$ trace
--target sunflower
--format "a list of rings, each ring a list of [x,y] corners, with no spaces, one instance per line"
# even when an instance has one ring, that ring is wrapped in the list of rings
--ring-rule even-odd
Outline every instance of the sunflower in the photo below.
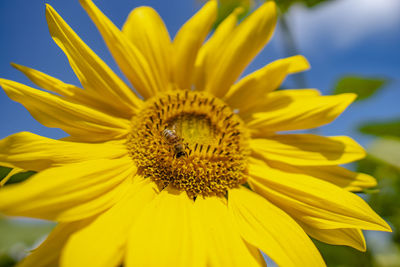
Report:
[[[339,166],[365,157],[365,151],[354,141],[346,136],[325,137],[309,134],[279,133],[317,127],[333,121],[356,97],[352,94],[322,96],[315,89],[283,90],[275,91],[288,74],[306,70],[310,66],[303,56],[295,56],[277,60],[238,80],[244,69],[271,38],[276,22],[276,8],[273,2],[266,2],[238,25],[239,8],[231,13],[206,41],[217,14],[217,1],[209,1],[182,26],[172,42],[160,16],[151,7],[138,7],[131,12],[121,31],[89,0],[81,0],[82,5],[97,26],[113,56],[132,86],[126,84],[84,43],[51,6],[45,6],[51,36],[66,55],[83,88],[72,85],[25,66],[13,64],[43,91],[1,78],[0,84],[10,98],[24,105],[37,120],[46,126],[60,128],[70,136],[56,141],[24,131],[0,140],[0,165],[38,172],[23,183],[5,186],[0,189],[0,211],[7,215],[32,217],[59,222],[54,230],[42,244],[21,262],[19,266],[265,266],[261,250],[280,266],[324,266],[324,261],[309,236],[326,243],[349,246],[362,251],[366,249],[362,230],[390,231],[389,226],[359,197],[351,192],[377,185],[375,179],[365,174],[353,172]]]

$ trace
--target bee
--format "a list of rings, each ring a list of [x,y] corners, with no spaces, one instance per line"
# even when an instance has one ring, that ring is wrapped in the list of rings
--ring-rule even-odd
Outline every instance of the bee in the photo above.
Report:
[[[162,133],[162,135],[167,144],[168,144],[173,147],[175,156],[175,158],[180,158],[184,156],[188,156],[185,150],[185,146],[183,143],[181,138],[179,137],[174,129],[171,129],[165,128]]]

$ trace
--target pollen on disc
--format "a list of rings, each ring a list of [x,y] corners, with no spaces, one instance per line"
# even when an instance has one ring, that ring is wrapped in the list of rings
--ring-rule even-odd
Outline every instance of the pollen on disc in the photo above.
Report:
[[[206,93],[183,91],[171,91],[156,96],[146,101],[144,107],[139,114],[132,119],[132,128],[128,141],[129,154],[137,165],[141,174],[157,183],[160,188],[172,185],[179,189],[184,190],[192,197],[200,195],[206,196],[226,194],[227,190],[238,186],[246,181],[247,169],[247,158],[249,153],[248,140],[248,135],[240,119],[223,101]]]

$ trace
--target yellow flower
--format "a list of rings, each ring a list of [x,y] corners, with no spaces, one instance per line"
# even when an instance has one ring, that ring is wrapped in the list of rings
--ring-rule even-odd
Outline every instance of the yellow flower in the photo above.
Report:
[[[142,98],[138,97],[100,58],[96,56],[48,4],[46,14],[51,35],[64,52],[84,89],[79,88],[24,66],[14,65],[44,91],[1,78],[0,83],[10,98],[23,104],[37,120],[47,126],[63,129],[70,136],[61,140],[53,140],[26,132],[18,133],[0,141],[0,165],[38,172],[25,182],[0,188],[0,211],[8,215],[25,216],[57,221],[58,225],[43,244],[22,261],[21,266],[120,266],[264,266],[261,250],[281,266],[323,266],[324,262],[308,235],[329,244],[348,245],[364,252],[365,241],[361,230],[391,231],[389,226],[359,197],[351,192],[376,185],[375,179],[367,175],[355,173],[338,166],[364,157],[364,150],[348,136],[324,137],[308,134],[278,134],[278,132],[312,128],[331,122],[355,99],[354,95],[321,96],[317,90],[311,89],[274,91],[288,74],[306,70],[309,66],[305,58],[296,56],[275,61],[236,82],[244,69],[269,40],[276,24],[276,8],[273,2],[266,2],[237,26],[238,12],[234,12],[222,22],[211,37],[203,44],[216,18],[217,6],[216,1],[210,1],[182,27],[172,42],[160,16],[150,7],[140,7],[133,10],[121,31],[89,0],[81,0],[82,5],[97,26],[120,68]]]

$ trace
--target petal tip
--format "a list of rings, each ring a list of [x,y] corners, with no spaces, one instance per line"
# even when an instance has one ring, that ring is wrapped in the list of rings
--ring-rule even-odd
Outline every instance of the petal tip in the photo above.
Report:
[[[265,3],[261,5],[259,9],[264,9],[264,12],[271,12],[271,10],[276,17],[277,17],[277,13],[278,9],[276,4],[275,1],[266,1]]]
[[[354,102],[358,96],[357,94],[353,93],[347,93],[346,95],[348,96],[349,100],[350,103]]]
[[[299,58],[302,62],[304,66],[304,71],[307,70],[308,70],[312,67],[311,66],[309,62],[306,57],[302,55],[298,55]]]
[[[211,9],[216,12],[218,8],[218,2],[215,0],[210,0],[202,7],[204,8]]]
[[[87,4],[91,2],[91,0],[79,0],[80,4],[82,5]]]
[[[26,67],[22,65],[12,62],[10,62],[10,64],[11,66],[19,71],[23,72]]]
[[[392,229],[387,222],[382,219],[383,223],[382,226],[384,229],[383,231],[391,233],[394,231]]]
[[[238,16],[244,13],[245,9],[244,8],[240,6],[240,7],[235,8],[232,13],[236,16]]]
[[[45,3],[45,7],[46,13],[49,12],[55,12],[55,10],[49,3]]]

